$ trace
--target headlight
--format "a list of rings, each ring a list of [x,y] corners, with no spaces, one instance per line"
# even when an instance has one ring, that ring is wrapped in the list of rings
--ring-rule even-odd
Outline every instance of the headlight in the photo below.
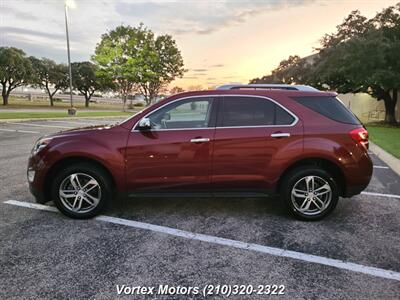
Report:
[[[51,142],[52,138],[40,138],[35,144],[32,150],[32,155],[36,155],[38,153],[43,149]]]

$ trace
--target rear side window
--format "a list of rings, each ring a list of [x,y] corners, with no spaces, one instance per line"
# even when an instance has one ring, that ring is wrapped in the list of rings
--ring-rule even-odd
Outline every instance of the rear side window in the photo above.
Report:
[[[293,97],[293,99],[312,110],[321,114],[331,119],[342,123],[353,124],[360,124],[360,122],[354,114],[349,110],[345,106],[341,101],[334,97],[330,96],[311,96],[307,97]]]
[[[223,101],[222,109],[220,113],[219,121],[219,126],[224,127],[249,126],[287,125],[294,123],[295,118],[286,111],[268,99],[253,97],[225,97]]]

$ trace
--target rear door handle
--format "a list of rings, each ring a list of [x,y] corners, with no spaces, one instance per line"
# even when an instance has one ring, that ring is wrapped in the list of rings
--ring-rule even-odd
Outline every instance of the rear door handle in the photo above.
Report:
[[[274,133],[270,135],[272,136],[270,137],[275,138],[283,138],[290,137],[290,133]]]
[[[208,138],[194,138],[189,141],[192,143],[199,143],[208,142],[211,140]]]

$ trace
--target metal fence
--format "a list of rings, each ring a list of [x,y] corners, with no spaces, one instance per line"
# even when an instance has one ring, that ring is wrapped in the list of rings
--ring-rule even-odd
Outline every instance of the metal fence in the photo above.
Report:
[[[35,99],[40,100],[48,100],[49,98],[47,94],[38,92],[12,92],[11,95],[17,97],[25,98],[30,101],[34,101]],[[90,100],[91,102],[107,104],[122,104],[122,99],[117,97],[113,98],[105,97],[100,97],[92,96]],[[62,93],[54,95],[54,99],[58,99],[64,102],[70,102],[70,94],[60,94]],[[84,103],[85,101],[85,97],[81,95],[77,95],[73,94],[73,101]],[[143,99],[133,99],[133,103],[139,102],[143,102]],[[130,103],[131,100],[127,100],[127,103]]]

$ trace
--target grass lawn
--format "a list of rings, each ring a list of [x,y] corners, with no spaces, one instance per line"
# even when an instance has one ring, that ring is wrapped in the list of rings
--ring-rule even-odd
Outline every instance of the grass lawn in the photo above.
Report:
[[[382,148],[396,157],[400,159],[400,126],[394,127],[396,126],[389,126],[377,125],[373,124],[369,125],[367,124],[366,126],[369,133],[369,136],[372,141],[373,142]]]
[[[6,106],[0,106],[2,110],[13,109],[24,109],[22,108],[31,109],[43,109],[41,108],[50,109],[58,109],[62,110],[70,107],[70,103],[67,101],[55,101],[53,107],[51,107],[48,100],[40,98],[36,98],[31,102],[26,98],[20,97],[16,97],[11,95],[9,99],[9,104]],[[84,106],[84,102],[75,100],[74,105],[77,109],[94,110],[122,110],[123,106],[122,102],[116,101],[116,103],[90,103],[88,108]],[[129,103],[129,99],[126,104],[128,106]],[[138,110],[142,109],[142,107],[138,107]]]
[[[0,119],[20,119],[43,118],[49,118],[68,117],[67,111],[42,112],[14,112],[0,111]],[[135,114],[131,112],[121,112],[109,111],[111,112],[103,111],[91,111],[79,112],[78,110],[77,116],[79,117],[112,116],[127,116]],[[75,117],[70,117],[73,118]]]

